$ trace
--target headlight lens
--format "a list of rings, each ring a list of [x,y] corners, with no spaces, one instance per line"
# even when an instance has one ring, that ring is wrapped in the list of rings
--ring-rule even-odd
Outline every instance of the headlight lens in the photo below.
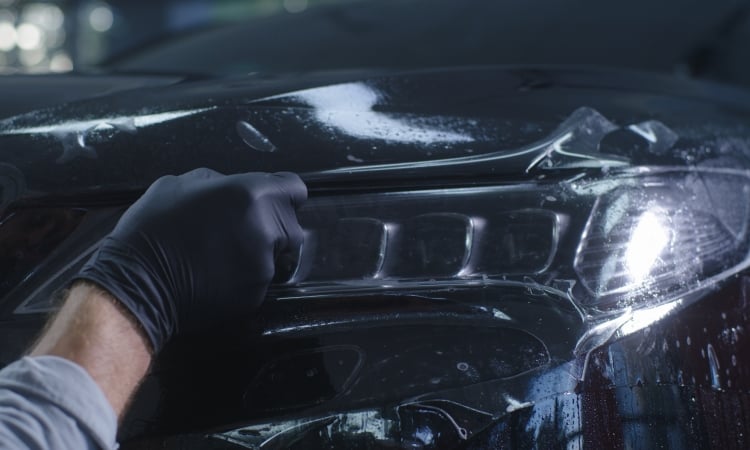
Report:
[[[750,191],[747,178],[742,174],[691,172],[643,177],[639,184],[616,187],[598,199],[583,233],[575,258],[575,271],[590,295],[585,304],[608,310],[667,300],[702,286],[708,281],[744,264],[748,255],[747,222],[747,196]]]
[[[707,169],[690,169],[647,171],[640,169],[558,183],[447,189],[312,198],[299,214],[308,235],[297,272],[288,285],[273,292],[280,297],[292,291],[327,293],[355,289],[381,289],[385,286],[491,282],[526,283],[533,287],[557,292],[562,299],[571,300],[595,320],[629,308],[649,307],[668,302],[736,272],[747,264],[749,244],[747,228],[750,181],[744,172]]]
[[[747,266],[750,180],[744,172],[710,169],[661,170],[657,172],[624,170],[604,176],[557,183],[529,183],[512,185],[317,197],[312,197],[298,214],[307,236],[295,274],[286,284],[271,288],[270,295],[277,297],[375,290],[397,286],[466,285],[508,283],[556,293],[562,301],[571,301],[592,321],[609,319],[619,311],[660,305],[718,281]],[[17,313],[45,312],[52,308],[51,293],[64,283],[116,221],[122,209],[91,210],[72,209],[76,222],[50,250],[47,261],[26,269],[28,273],[7,291],[6,298],[24,298],[13,310]],[[0,227],[11,233],[15,219],[11,215]],[[54,210],[38,209],[23,214],[42,214]],[[80,256],[70,263],[68,256],[77,252]],[[12,236],[6,242],[23,242]]]

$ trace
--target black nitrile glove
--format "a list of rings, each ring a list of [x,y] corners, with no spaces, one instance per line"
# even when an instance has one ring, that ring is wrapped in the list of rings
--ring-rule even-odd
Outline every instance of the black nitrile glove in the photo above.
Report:
[[[282,253],[298,252],[304,236],[295,214],[296,208],[307,199],[306,187],[297,175],[289,173],[268,174],[252,173],[226,176],[208,169],[198,169],[182,175],[160,178],[127,210],[114,229],[75,278],[92,281],[108,291],[128,309],[142,326],[156,353],[175,332],[188,332],[244,317],[261,303],[274,273],[274,259]]]

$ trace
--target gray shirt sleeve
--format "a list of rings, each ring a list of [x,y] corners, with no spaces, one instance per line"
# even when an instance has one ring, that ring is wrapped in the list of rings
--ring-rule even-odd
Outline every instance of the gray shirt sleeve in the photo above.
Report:
[[[100,388],[83,368],[68,360],[53,356],[24,357],[0,371],[0,450],[11,449],[116,449],[117,417]]]

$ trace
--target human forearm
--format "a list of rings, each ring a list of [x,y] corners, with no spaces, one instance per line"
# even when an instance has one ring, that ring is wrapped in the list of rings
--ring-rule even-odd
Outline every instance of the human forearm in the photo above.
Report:
[[[275,272],[274,259],[282,254],[298,254],[304,235],[294,212],[306,197],[306,187],[296,175],[288,173],[271,174],[255,173],[226,176],[208,169],[198,169],[182,175],[164,177],[154,183],[138,201],[128,209],[79,273],[62,307],[31,350],[30,356],[12,364],[0,374],[0,448],[77,448],[114,447],[117,415],[121,417],[156,353],[177,333],[193,333],[219,326],[239,325],[257,309]],[[3,447],[3,439],[23,444]]]
[[[133,319],[108,293],[89,283],[79,282],[72,287],[63,306],[51,322],[31,351],[31,356],[44,355],[52,355],[62,357],[78,364],[87,371],[102,390],[118,416],[122,415],[133,393],[148,369],[151,359],[149,345]]]

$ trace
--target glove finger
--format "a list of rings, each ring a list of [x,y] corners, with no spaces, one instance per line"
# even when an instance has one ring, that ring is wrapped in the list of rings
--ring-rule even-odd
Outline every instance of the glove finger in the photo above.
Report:
[[[299,261],[300,256],[299,251],[293,251],[289,249],[279,254],[275,259],[275,265],[274,276],[272,282],[275,283],[284,283],[289,281],[293,276],[296,271]]]
[[[300,258],[301,250],[304,240],[304,232],[297,219],[295,212],[288,206],[283,206],[279,212],[278,210],[280,225],[281,225],[279,234],[274,243],[274,251],[276,271],[274,282],[284,282],[289,280],[296,270]]]
[[[308,195],[307,188],[305,184],[297,174],[290,172],[278,172],[273,174],[282,188],[289,194],[293,206],[296,210],[303,205],[307,199]]]
[[[187,188],[195,187],[195,182],[201,180],[215,179],[224,175],[211,169],[203,167],[186,172],[177,176],[173,175],[165,175],[156,180],[147,190],[144,197],[157,196],[161,202],[169,196],[177,196]]]
[[[286,245],[278,251],[275,258],[276,264],[276,270],[273,282],[285,282],[290,280],[296,271],[300,260],[304,238],[304,232],[299,224],[296,221],[288,226],[288,234],[286,238]]]
[[[179,176],[180,178],[190,180],[208,179],[213,178],[225,176],[222,174],[214,170],[205,167],[201,167],[184,173]]]
[[[285,236],[283,236],[277,244],[277,248],[282,252],[290,252],[295,254],[299,254],[301,246],[303,245],[304,239],[304,232],[293,211],[292,211],[289,218],[286,220],[285,229]]]

